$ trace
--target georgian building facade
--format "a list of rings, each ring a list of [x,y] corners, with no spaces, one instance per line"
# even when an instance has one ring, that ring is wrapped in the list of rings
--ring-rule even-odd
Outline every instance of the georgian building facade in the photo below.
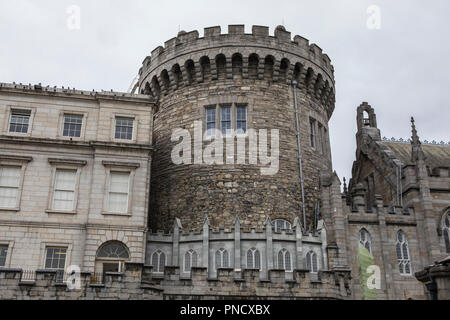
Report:
[[[123,261],[143,262],[146,233],[151,155],[151,117],[153,105],[148,97],[109,92],[91,92],[35,86],[27,86],[12,84],[0,84],[0,267],[19,267],[25,270],[50,269],[63,270],[72,265],[80,266],[81,270],[103,272],[103,266],[109,271],[120,271]]]

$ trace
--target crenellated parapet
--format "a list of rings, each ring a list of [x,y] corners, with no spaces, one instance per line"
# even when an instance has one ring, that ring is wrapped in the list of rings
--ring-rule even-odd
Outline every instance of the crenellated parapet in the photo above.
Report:
[[[217,278],[213,279],[209,278],[206,268],[194,267],[188,276],[182,274],[179,267],[167,266],[163,275],[153,273],[152,267],[134,263],[126,263],[123,273],[106,273],[102,282],[98,282],[94,274],[83,272],[78,275],[79,284],[73,287],[68,285],[67,281],[58,280],[56,270],[44,270],[36,271],[36,279],[31,282],[22,281],[23,269],[0,269],[0,299],[5,300],[15,299],[22,300],[124,300],[201,299],[248,298],[281,299],[352,299],[350,270],[342,270],[320,271],[317,277],[312,277],[308,270],[294,270],[292,279],[286,280],[284,270],[270,270],[268,279],[261,280],[259,276],[259,270],[244,270],[237,272],[232,269],[219,269]]]
[[[245,33],[244,25],[229,25],[227,34],[222,34],[220,26],[205,28],[203,37],[199,37],[199,31],[185,32],[180,32],[178,36],[165,42],[164,47],[160,46],[152,51],[151,55],[146,58],[140,71],[140,92],[160,98],[183,87],[220,80],[236,80],[249,79],[274,82],[289,85],[295,80],[299,89],[316,101],[326,106],[329,110],[330,117],[333,112],[335,100],[335,92],[334,69],[328,56],[315,44],[310,44],[308,40],[298,35],[292,39],[291,33],[281,26],[276,28],[273,36],[269,35],[269,28],[262,26],[253,26],[251,34]]]

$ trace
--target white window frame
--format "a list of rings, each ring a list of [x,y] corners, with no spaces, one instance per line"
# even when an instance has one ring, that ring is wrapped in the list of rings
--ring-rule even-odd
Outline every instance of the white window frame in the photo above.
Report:
[[[136,115],[125,114],[119,113],[115,113],[112,115],[111,122],[111,138],[113,142],[122,143],[135,143],[137,142],[138,118]],[[132,138],[131,140],[125,139],[118,139],[115,137],[116,129],[116,121],[118,118],[122,118],[132,120],[133,122],[133,127]]]
[[[204,118],[205,124],[204,135],[207,139],[210,138],[214,138],[218,129],[221,133],[220,122],[220,117],[219,119],[220,110],[217,105],[209,105],[204,107]],[[213,131],[209,131],[208,127],[208,123],[210,123],[208,120],[208,110],[215,110],[215,129],[209,129]]]
[[[411,258],[409,245],[408,238],[406,234],[406,233],[401,230],[399,230],[396,235],[396,252],[398,264],[398,269],[400,273],[401,276],[412,276],[413,273],[412,268]],[[405,245],[406,243],[406,251],[407,257],[404,256],[403,246]],[[406,265],[409,264],[409,272],[410,273],[406,272]],[[400,245],[400,256],[402,257],[399,257],[398,250],[398,245]],[[402,236],[402,241],[398,240],[400,233]],[[400,269],[401,267],[402,271]]]
[[[280,233],[283,231],[281,230],[292,231],[292,224],[288,221],[284,219],[277,219],[273,221],[274,230],[276,233]],[[282,223],[283,225],[283,227],[279,228],[279,223]]]
[[[88,118],[88,113],[69,110],[64,110],[60,112],[58,128],[58,138],[63,140],[76,141],[83,141],[85,138],[85,134]],[[64,136],[64,126],[65,118],[66,114],[67,116],[71,115],[80,116],[82,117],[82,122],[81,126],[80,137],[72,137]]]
[[[0,211],[6,211],[19,212],[21,209],[21,199],[23,191],[23,187],[26,169],[28,165],[28,163],[32,161],[32,157],[18,156],[0,155],[0,166],[21,168],[21,171],[19,181],[18,192],[16,200],[16,206],[13,208],[4,208],[0,207]]]
[[[234,131],[236,132],[236,136],[241,137],[247,137],[248,135],[249,128],[248,109],[248,104],[242,104],[236,103],[238,104],[233,104],[234,108],[234,113],[233,111],[234,116],[234,120],[232,124],[233,126]],[[237,111],[238,107],[243,108],[245,109],[246,127],[246,131],[245,133],[241,133],[237,131]]]
[[[215,261],[214,265],[216,270],[219,269],[228,268],[232,267],[230,265],[230,255],[227,249],[222,248],[218,250],[217,250],[214,256],[215,256]],[[227,265],[224,265],[225,257],[227,258]],[[219,254],[220,261],[217,260],[218,256]]]
[[[197,267],[199,260],[198,262],[199,257],[198,253],[195,250],[191,249],[185,253],[183,262],[183,267],[184,273],[190,273],[193,267]],[[196,256],[196,264],[197,265],[193,266],[193,259],[194,253]],[[186,265],[187,260],[186,259],[189,254],[189,267],[187,270]]]
[[[152,255],[151,256],[151,266],[153,266],[154,268],[155,262],[154,264],[155,254],[157,257],[156,256],[157,261],[157,267],[156,271],[153,267],[152,272],[158,274],[162,274],[164,273],[164,269],[167,263],[167,258],[166,253],[159,249],[155,251],[154,251]],[[161,271],[161,256],[163,256],[164,260],[164,266]]]
[[[31,136],[36,110],[37,109],[33,107],[19,106],[8,106],[7,108],[6,115],[4,123],[3,134],[10,136],[24,137]],[[30,113],[29,123],[28,128],[28,132],[26,133],[9,132],[10,127],[10,123],[12,115],[15,112],[23,112]]]
[[[247,268],[249,269],[260,270],[261,272],[262,268],[262,262],[261,251],[258,249],[254,247],[247,251],[247,257],[246,255],[247,261]],[[259,256],[258,260],[259,268],[257,268],[256,263],[257,259],[256,258],[256,254],[258,251]],[[252,261],[252,265],[250,265],[249,260],[249,255],[251,255]]]
[[[293,272],[293,257],[289,250],[288,250],[284,248],[280,250],[277,255],[277,259],[278,269],[283,270],[285,270],[285,272]],[[286,268],[286,257],[289,256],[290,264],[290,269]],[[281,253],[282,255],[282,264],[280,267],[280,263],[279,258]]]
[[[205,140],[211,139],[215,137],[215,132],[218,131],[221,133],[222,138],[233,137],[248,137],[250,119],[249,118],[249,103],[237,103],[229,102],[231,103],[226,103],[208,104],[203,107],[203,121],[204,128],[203,132]],[[229,106],[231,114],[231,134],[223,134],[222,129],[222,108]],[[237,111],[238,107],[245,108],[246,124],[246,133],[237,133]],[[208,117],[207,109],[215,109],[215,129],[214,134],[210,133],[207,128],[208,122]]]
[[[42,269],[45,269],[46,263],[47,248],[64,248],[67,250],[66,253],[65,267],[67,270],[67,267],[71,265],[71,257],[73,249],[73,244],[70,242],[42,242],[41,245],[41,261],[40,265],[42,266]],[[58,270],[56,269],[49,269],[52,270]]]
[[[132,215],[133,192],[134,186],[134,179],[136,174],[136,170],[140,167],[140,163],[126,163],[118,162],[102,161],[106,171],[105,192],[102,214],[104,215],[117,216],[131,217]],[[109,201],[111,181],[111,172],[128,173],[129,175],[128,196],[128,200],[127,211],[124,213],[114,212],[109,209]]]
[[[87,163],[87,161],[81,160],[59,159],[49,158],[51,159],[47,159],[52,167],[52,175],[48,201],[46,213],[51,214],[77,214],[77,211],[79,199],[79,189],[81,173],[83,168]],[[54,210],[54,200],[56,180],[56,174],[57,170],[71,170],[76,171],[75,183],[74,196],[74,201],[72,210]]]
[[[318,273],[319,269],[319,263],[318,254],[312,250],[306,254],[306,259],[307,267],[308,269],[308,264],[310,266],[309,271],[314,274]],[[316,268],[314,268],[314,261],[315,263]],[[316,260],[313,260],[314,259]]]

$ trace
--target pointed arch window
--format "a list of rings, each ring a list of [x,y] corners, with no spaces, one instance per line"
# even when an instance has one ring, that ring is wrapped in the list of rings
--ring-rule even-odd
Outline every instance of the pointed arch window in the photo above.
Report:
[[[250,269],[256,269],[261,270],[261,257],[260,252],[259,250],[255,248],[252,248],[248,250],[247,255],[247,268]]]
[[[291,255],[289,251],[285,249],[283,249],[279,251],[278,256],[278,269],[283,270],[284,270],[287,272],[291,272],[293,271],[292,264]]]
[[[397,239],[396,248],[399,270],[401,275],[410,275],[412,274],[411,269],[411,265],[409,248],[408,241],[406,235],[403,231],[399,231],[397,234]]]
[[[366,229],[362,229],[359,234],[359,240],[362,245],[372,254],[371,245],[371,238],[370,234]]]
[[[160,250],[158,250],[152,254],[151,264],[153,267],[153,272],[158,273],[164,273],[164,269],[166,264],[166,255]]]
[[[216,270],[220,268],[229,268],[229,255],[228,251],[222,248],[221,249],[216,251],[215,258],[215,262]]]
[[[307,269],[312,273],[317,273],[318,271],[318,262],[317,255],[315,252],[311,251],[307,253],[306,258]]]
[[[190,251],[186,252],[185,256],[184,271],[186,272],[190,272],[192,268],[193,267],[197,267],[198,256],[197,252],[193,250],[188,250]]]
[[[450,211],[447,211],[447,212],[444,217],[443,226],[443,235],[445,243],[447,253],[450,253]]]

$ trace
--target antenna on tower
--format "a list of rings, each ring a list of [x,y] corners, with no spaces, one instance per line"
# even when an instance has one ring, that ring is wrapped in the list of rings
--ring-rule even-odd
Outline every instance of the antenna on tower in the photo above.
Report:
[[[136,88],[137,83],[139,78],[139,75],[136,75],[133,79],[127,91],[127,93],[134,93]]]

